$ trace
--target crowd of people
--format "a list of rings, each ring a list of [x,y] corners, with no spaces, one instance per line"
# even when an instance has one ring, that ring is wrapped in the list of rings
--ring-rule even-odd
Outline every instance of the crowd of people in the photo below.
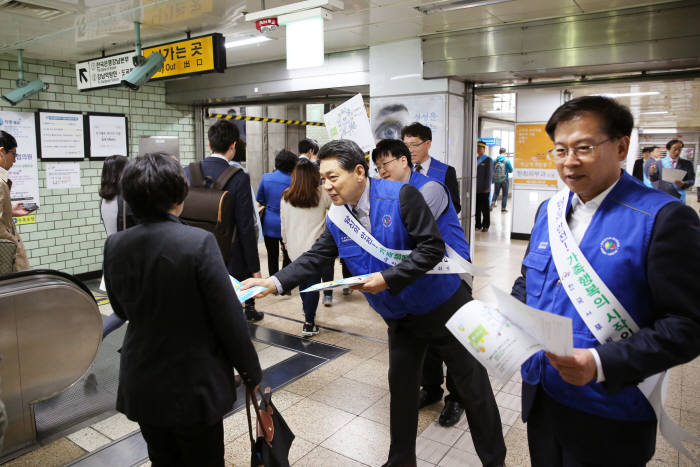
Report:
[[[367,157],[354,141],[336,139],[320,147],[312,140],[302,140],[296,154],[284,149],[275,157],[275,171],[264,175],[254,198],[246,171],[234,170],[222,190],[235,197],[232,216],[235,228],[224,258],[219,238],[180,220],[196,167],[183,168],[168,154],[148,154],[129,161],[117,155],[105,161],[100,192],[102,216],[108,235],[104,250],[104,282],[115,314],[104,333],[128,320],[122,353],[117,409],[139,423],[153,464],[223,465],[223,418],[235,400],[234,367],[247,387],[254,390],[263,374],[245,322],[264,319],[254,302],[272,293],[284,294],[331,278],[336,258],[341,258],[345,276],[370,275],[355,287],[386,323],[388,336],[391,441],[386,466],[415,466],[418,410],[443,398],[443,363],[447,366],[445,404],[438,423],[453,426],[465,411],[476,453],[485,467],[504,465],[506,450],[499,412],[486,370],[444,325],[472,296],[469,278],[454,273],[440,274],[434,269],[447,257],[471,262],[470,248],[459,220],[460,197],[454,168],[430,156],[431,129],[415,122],[401,130],[401,139],[381,139],[370,155],[380,177],[370,178]],[[538,351],[523,364],[523,420],[527,422],[530,455],[533,466],[644,465],[654,455],[658,417],[638,383],[646,378],[700,355],[700,292],[694,283],[700,275],[700,248],[700,222],[696,213],[684,204],[685,192],[694,182],[692,167],[680,157],[683,141],[669,140],[666,157],[659,160],[656,148],[645,148],[633,177],[620,169],[629,149],[633,118],[628,108],[605,96],[588,96],[570,100],[556,110],[545,127],[553,147],[548,153],[567,188],[540,205],[512,295],[532,307],[572,319],[574,356]],[[490,227],[490,212],[502,192],[502,211],[506,210],[510,166],[503,151],[495,161],[486,155],[486,144],[478,142],[476,157],[476,228],[486,232]],[[208,131],[211,154],[196,166],[206,180],[217,180],[232,165],[243,163],[238,131],[230,121],[219,120]],[[21,206],[10,207],[7,171],[14,161],[15,139],[2,131],[0,143],[0,200],[3,235],[22,245],[15,231],[4,224],[6,216],[20,214]],[[321,331],[316,321],[319,293],[302,293],[303,336],[312,337]],[[232,290],[229,275],[244,282],[243,289],[261,285],[266,290],[241,306]],[[262,278],[258,251],[257,216],[260,209],[270,277]],[[672,183],[662,176],[667,169],[685,170],[687,175]],[[683,274],[671,274],[681,261],[687,269]],[[18,247],[16,270],[23,267]],[[490,200],[491,183],[497,190]]]

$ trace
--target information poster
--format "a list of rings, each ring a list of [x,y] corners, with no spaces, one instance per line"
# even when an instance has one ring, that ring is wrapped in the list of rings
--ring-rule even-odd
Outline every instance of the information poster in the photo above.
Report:
[[[368,117],[361,94],[358,94],[324,115],[324,120],[329,138],[333,140],[344,139],[353,140],[365,152],[371,151],[375,146],[375,141],[370,126]]]
[[[371,114],[370,123],[376,141],[383,139],[401,139],[401,129],[414,122],[418,122],[430,128],[432,133],[432,139],[430,151],[430,155],[442,161],[447,161],[446,148],[446,100],[444,95],[420,95],[416,96],[404,96],[371,98],[370,103]]]
[[[42,160],[82,160],[85,156],[85,141],[83,115],[81,113],[50,111],[39,111],[38,115],[40,143],[40,155]]]
[[[88,121],[90,148],[89,155],[90,159],[103,159],[112,155],[121,155],[128,156],[127,118],[123,115],[110,115],[88,114]]]
[[[16,161],[8,173],[13,183],[11,191],[12,202],[33,203],[40,205],[39,192],[36,133],[35,113],[26,113],[3,111],[0,114],[0,129],[12,135],[17,141],[17,152]],[[36,223],[36,214],[15,218],[17,224]]]
[[[50,163],[45,165],[46,171],[46,188],[51,189],[59,189],[78,188],[81,186],[80,179],[80,162],[72,162],[70,163]]]
[[[515,153],[513,178],[515,185],[529,185],[550,186],[556,188],[559,178],[553,161],[548,158],[547,151],[553,147],[553,143],[545,132],[545,124],[515,124]]]

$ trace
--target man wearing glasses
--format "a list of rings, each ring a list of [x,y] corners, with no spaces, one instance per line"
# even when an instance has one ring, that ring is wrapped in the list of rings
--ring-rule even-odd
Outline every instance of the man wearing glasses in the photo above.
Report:
[[[663,371],[700,355],[700,290],[695,282],[700,275],[700,249],[687,246],[700,244],[700,223],[694,211],[666,194],[640,184],[619,167],[628,154],[633,117],[627,108],[604,96],[586,96],[566,102],[555,111],[545,128],[555,147],[548,152],[567,187],[540,205],[519,277],[513,286],[512,295],[535,308],[572,319],[574,356],[561,356],[539,351],[523,364],[523,420],[527,422],[532,466],[643,465],[654,455],[657,425],[657,411],[649,401]],[[680,262],[691,268],[685,275],[674,274]]]
[[[430,128],[421,124],[417,121],[401,129],[401,138],[411,152],[411,161],[414,167],[414,171],[427,176],[438,181],[443,184],[448,188],[454,206],[457,213],[461,211],[459,188],[456,175],[456,171],[453,167],[442,162],[434,158],[430,157],[429,152],[432,141],[432,132]]]
[[[4,131],[0,131],[0,239],[4,239],[9,240],[16,244],[16,250],[11,271],[20,271],[29,269],[29,263],[27,257],[25,248],[20,236],[16,229],[13,221],[13,217],[21,217],[29,214],[31,212],[23,207],[22,203],[18,203],[12,206],[10,192],[12,183],[9,177],[9,171],[15,162],[17,154],[17,143],[15,137]]]

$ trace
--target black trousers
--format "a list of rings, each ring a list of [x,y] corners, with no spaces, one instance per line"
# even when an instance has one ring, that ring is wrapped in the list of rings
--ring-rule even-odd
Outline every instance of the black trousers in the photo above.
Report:
[[[269,274],[271,276],[279,271],[279,257],[280,245],[283,255],[283,267],[285,267],[291,263],[288,253],[281,239],[279,238],[264,236],[264,243],[268,254],[267,258]]]
[[[485,466],[500,465],[504,462],[506,452],[500,416],[486,371],[444,326],[446,322],[458,308],[472,299],[466,285],[462,283],[456,293],[438,308],[423,315],[410,315],[400,319],[385,319],[388,325],[389,353],[390,419],[391,442],[388,464],[416,463],[415,451],[418,416],[418,396],[422,373],[422,366],[428,345],[433,347],[450,369],[455,385],[455,390],[463,403],[477,454]]]
[[[332,262],[326,270],[322,271],[321,276],[321,281],[326,282],[333,281],[334,277],[334,270],[335,262]],[[333,289],[329,289],[323,291],[324,296],[328,296],[333,297]],[[314,285],[313,283],[308,285]]]
[[[490,227],[490,216],[489,193],[477,193],[476,197],[475,228],[477,229]]]
[[[439,392],[442,393],[442,383],[445,378],[443,375],[443,358],[430,346],[428,346],[424,361],[421,385],[423,389],[431,393]],[[448,393],[445,399],[460,402],[449,367],[446,376],[446,386]]]
[[[532,466],[536,467],[633,466],[643,466],[653,457],[655,447],[657,421],[623,421],[607,419],[586,413],[561,404],[550,397],[540,385],[537,391],[535,402],[527,420],[528,442]]]
[[[224,466],[223,422],[220,420],[211,426],[201,425],[182,427],[158,427],[139,423],[142,435],[146,442],[150,461],[154,467],[167,466],[196,466],[219,467]]]

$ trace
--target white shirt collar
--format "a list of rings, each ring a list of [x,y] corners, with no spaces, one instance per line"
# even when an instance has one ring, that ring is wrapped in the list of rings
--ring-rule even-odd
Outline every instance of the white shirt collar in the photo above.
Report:
[[[426,175],[429,169],[431,159],[430,155],[425,161],[419,164],[415,164],[413,165],[419,165],[421,166],[421,170],[420,173],[424,175]]]
[[[370,185],[369,178],[365,178],[365,187],[362,194],[360,199],[355,207],[363,212],[368,215],[369,214],[370,204],[369,197]]]
[[[219,158],[225,160],[228,164],[229,162],[229,160],[227,158],[220,154],[214,153],[212,153],[210,157]]]
[[[575,192],[572,199],[572,212],[580,207],[584,207],[587,209],[591,209],[595,211],[599,206],[612,189],[616,186],[620,179],[619,179],[605,190],[595,197],[589,201],[584,203]]]
[[[7,170],[2,167],[0,167],[0,179],[1,179],[5,182],[7,182],[9,179],[9,174]]]

